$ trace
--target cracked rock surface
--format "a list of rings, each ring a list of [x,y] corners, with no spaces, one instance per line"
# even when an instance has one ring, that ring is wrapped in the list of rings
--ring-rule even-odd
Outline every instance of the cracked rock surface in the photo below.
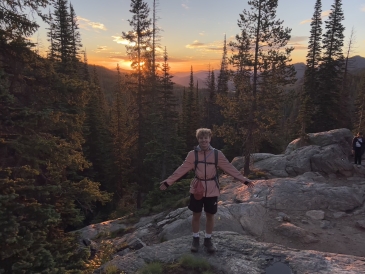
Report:
[[[297,140],[289,144],[284,155],[275,155],[263,153],[254,155],[254,168],[267,172],[267,180],[256,180],[254,188],[249,190],[226,175],[220,176],[221,190],[213,235],[213,239],[218,248],[216,254],[210,255],[202,249],[193,256],[203,257],[221,273],[233,274],[238,273],[264,273],[267,267],[276,263],[284,263],[295,273],[365,273],[365,167],[354,167],[350,162],[351,158],[349,154],[352,135],[346,128],[322,133],[310,134],[306,145]],[[128,219],[122,218],[88,226],[80,230],[80,243],[90,248],[93,253],[97,253],[105,235],[109,235],[108,239],[116,251],[107,263],[94,273],[101,273],[108,266],[113,265],[127,273],[135,273],[138,269],[151,262],[156,261],[171,263],[177,261],[182,255],[190,253],[191,235],[191,213],[186,206],[175,210],[141,218],[137,223],[128,223]],[[205,228],[205,217],[202,213],[200,232],[202,238]],[[242,158],[237,157],[234,163],[237,168],[242,168]]]
[[[241,235],[237,233],[224,231],[215,233],[214,240],[217,245],[218,249],[214,255],[209,254],[202,249],[194,256],[205,258],[214,268],[222,273],[239,274],[246,273],[259,274],[263,273],[268,266],[276,262],[281,262],[285,264],[295,273],[313,273],[326,274],[330,273],[353,274],[364,273],[365,267],[365,259],[362,257],[310,251],[286,248],[282,246],[268,243],[260,243],[248,236]],[[192,237],[186,236],[158,244],[145,247],[137,251],[121,257],[118,256],[103,266],[98,272],[102,272],[108,265],[113,265],[127,273],[134,273],[139,269],[148,263],[158,261],[165,263],[175,263],[182,255],[190,253],[188,244]]]

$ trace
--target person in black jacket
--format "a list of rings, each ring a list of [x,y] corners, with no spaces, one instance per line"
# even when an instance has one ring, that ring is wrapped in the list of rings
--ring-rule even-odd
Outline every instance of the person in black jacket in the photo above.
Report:
[[[361,166],[361,161],[363,149],[365,145],[363,141],[363,136],[362,132],[358,132],[358,133],[354,138],[352,144],[353,149],[352,151],[354,155],[354,164],[356,164],[359,166]]]

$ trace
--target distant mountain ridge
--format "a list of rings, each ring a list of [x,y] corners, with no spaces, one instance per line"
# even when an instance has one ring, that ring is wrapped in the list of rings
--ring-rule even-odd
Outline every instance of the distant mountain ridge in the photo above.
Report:
[[[348,67],[350,71],[354,71],[365,68],[365,58],[357,55],[349,58],[349,62]],[[187,87],[189,86],[190,78],[190,72],[178,72],[176,73],[172,73],[173,77],[172,79],[174,83]],[[193,72],[194,84],[195,86],[198,81],[199,88],[206,88],[206,79],[209,71],[196,71],[198,72]],[[306,65],[302,62],[293,64],[296,72],[296,78],[299,79],[303,78],[304,76]],[[219,74],[219,70],[214,70],[215,77],[217,78]]]
[[[96,65],[95,67],[99,77],[101,84],[102,88],[106,91],[107,95],[113,90],[116,82],[117,70],[113,70],[100,66]],[[189,87],[190,77],[190,72],[177,72],[172,74],[173,76],[172,81],[178,85],[185,87]],[[365,58],[361,56],[357,55],[350,58],[348,66],[350,71],[357,71],[361,69],[365,69]],[[209,71],[201,71],[193,72],[194,86],[198,83],[199,88],[206,88],[206,79]],[[306,65],[303,63],[297,63],[293,64],[296,71],[296,78],[299,79],[303,78],[305,70]],[[93,73],[94,65],[89,65],[89,69],[91,76]],[[232,80],[229,83],[229,89],[233,91],[234,87]],[[217,80],[219,74],[219,70],[214,70],[215,76]],[[121,73],[129,73],[131,70],[125,70],[121,69]]]

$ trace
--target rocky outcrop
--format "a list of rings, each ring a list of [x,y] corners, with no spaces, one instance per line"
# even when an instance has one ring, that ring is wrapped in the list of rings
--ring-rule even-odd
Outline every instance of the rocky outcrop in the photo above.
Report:
[[[213,257],[203,252],[196,255],[205,257],[211,264],[219,269],[224,273],[246,273],[242,270],[249,268],[251,273],[261,273],[267,267],[275,262],[281,262],[287,265],[296,273],[303,273],[306,262],[310,257],[313,263],[310,273],[362,273],[356,271],[365,271],[364,258],[326,253],[308,250],[304,251],[290,249],[279,244],[270,243],[260,243],[255,240],[267,235],[267,228],[271,222],[272,233],[290,242],[295,241],[304,245],[319,244],[327,240],[317,231],[313,231],[313,225],[320,230],[328,230],[329,236],[334,235],[339,228],[336,224],[339,218],[345,218],[349,216],[365,216],[365,179],[357,183],[346,186],[331,186],[328,180],[318,173],[309,172],[293,178],[280,178],[258,181],[254,189],[249,191],[243,186],[233,182],[231,177],[224,176],[221,181],[223,187],[215,220],[214,241],[218,243],[220,250]],[[185,207],[173,211],[167,214],[162,213],[152,216],[143,218],[137,223],[133,225],[123,224],[127,227],[133,227],[128,233],[110,240],[116,251],[112,257],[110,262],[103,266],[98,273],[111,264],[128,273],[133,273],[137,269],[150,262],[157,260],[165,263],[172,262],[184,254],[188,253],[191,239],[191,212]],[[104,234],[105,227],[116,228],[125,220],[114,220],[108,225],[86,227],[80,231],[80,235],[88,236],[97,235],[94,230],[99,227]],[[363,230],[363,223],[359,217],[358,221],[347,224],[360,231],[359,238]],[[227,263],[223,264],[224,260],[237,262],[231,268],[227,268]],[[355,264],[355,268],[350,270],[345,266],[351,262]],[[204,230],[205,218],[203,214],[200,227]],[[98,239],[92,239],[94,249]],[[270,212],[278,212],[275,217]],[[304,212],[299,218],[298,212]]]
[[[271,179],[256,181],[253,190],[233,181],[232,177],[225,175],[220,177],[221,187],[218,211],[215,217],[214,240],[219,246],[216,255],[209,255],[203,251],[195,255],[205,258],[222,273],[264,273],[265,269],[276,263],[281,263],[289,267],[294,273],[365,273],[365,223],[365,179],[363,167],[357,168],[348,161],[352,136],[350,130],[340,129],[325,133],[309,134],[303,147],[303,141],[296,140],[288,145],[285,154],[275,155],[265,153],[253,154],[251,167],[266,172]],[[142,218],[138,222],[133,224],[122,218],[88,226],[78,231],[82,244],[89,247],[93,254],[97,254],[100,237],[107,236],[115,251],[110,257],[111,261],[101,267],[96,273],[101,273],[110,264],[127,273],[133,273],[149,262],[158,261],[171,264],[189,251],[191,236],[191,212],[185,207],[172,211]],[[236,157],[234,165],[243,168],[243,158]],[[201,237],[205,226],[205,217],[203,213],[201,220]],[[346,252],[353,255],[337,255]]]
[[[365,261],[363,257],[352,256],[318,252],[305,250],[298,250],[287,248],[283,246],[265,243],[261,243],[248,236],[241,235],[237,233],[224,231],[215,233],[214,239],[218,248],[217,252],[213,256],[202,250],[194,256],[205,258],[213,267],[221,273],[238,274],[246,273],[259,274],[264,273],[266,269],[275,263],[280,262],[288,266],[292,271],[292,273],[311,273],[326,274],[330,273],[353,274],[364,273],[365,269]],[[151,262],[159,261],[167,264],[175,262],[185,254],[190,253],[189,249],[191,236],[185,236],[158,244],[144,247],[144,248],[124,256],[117,256],[94,273],[100,273],[110,265],[116,266],[120,270],[126,273],[134,273],[139,269]]]
[[[266,172],[269,177],[282,177],[297,176],[309,172],[319,172],[326,175],[340,175],[350,177],[356,175],[365,176],[365,167],[357,167],[352,164],[351,147],[353,135],[349,129],[337,129],[326,132],[308,134],[306,139],[297,139],[291,142],[287,147],[284,154],[278,155],[263,153],[252,154],[250,163],[251,169]],[[243,169],[244,157],[236,157],[232,162],[238,169]]]

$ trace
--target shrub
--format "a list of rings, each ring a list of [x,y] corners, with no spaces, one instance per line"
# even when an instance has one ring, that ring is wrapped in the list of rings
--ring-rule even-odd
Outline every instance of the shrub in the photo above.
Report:
[[[179,261],[180,265],[185,268],[194,270],[196,269],[200,270],[200,272],[208,270],[211,268],[210,264],[204,259],[195,257],[189,254],[182,256]]]
[[[163,274],[163,267],[161,263],[159,262],[154,262],[144,266],[140,271],[139,269],[138,274]]]
[[[120,272],[120,271],[116,266],[112,265],[111,265],[107,267],[106,267],[104,271],[103,270],[103,274],[123,274],[126,272],[122,271],[124,272]]]

